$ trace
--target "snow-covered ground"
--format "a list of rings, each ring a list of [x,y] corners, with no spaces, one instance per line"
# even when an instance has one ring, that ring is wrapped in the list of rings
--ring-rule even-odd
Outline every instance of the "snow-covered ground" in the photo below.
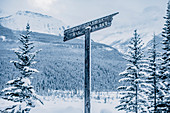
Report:
[[[70,98],[69,93],[70,92],[63,92],[59,91],[61,92],[54,93],[58,95],[46,96],[41,97],[43,101],[44,105],[38,103],[36,107],[32,109],[30,113],[83,113],[84,111],[84,100],[81,98],[80,97],[82,96],[83,92],[78,93],[80,94],[79,96],[75,95],[74,96]],[[125,113],[122,111],[117,111],[115,108],[115,106],[117,106],[119,102],[118,100],[118,96],[116,92],[106,92],[94,93],[93,91],[91,98],[92,98],[91,103],[91,113]],[[1,99],[0,100],[0,108],[1,110],[4,105],[5,107],[5,104],[11,104],[10,102],[6,102]]]
[[[45,100],[44,103],[44,105],[41,105],[37,107],[32,109],[31,112],[32,113],[83,113],[84,107],[83,101],[74,101],[70,102],[72,101],[55,100],[51,100],[49,101]],[[112,103],[98,103],[94,101],[92,101],[91,105],[91,109],[92,113],[119,113],[123,113],[123,111],[119,111],[119,112],[114,108],[118,103],[118,100],[113,100],[115,101],[111,104]]]

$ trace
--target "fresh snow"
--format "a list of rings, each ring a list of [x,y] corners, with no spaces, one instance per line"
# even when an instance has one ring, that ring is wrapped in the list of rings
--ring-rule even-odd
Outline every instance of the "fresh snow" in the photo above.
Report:
[[[44,103],[44,105],[40,105],[35,108],[34,107],[31,111],[31,113],[83,113],[84,111],[84,103],[83,99],[79,99],[75,98],[74,99],[68,98],[57,98],[52,96],[50,97],[44,97],[43,101]],[[114,100],[112,100],[112,102],[105,103],[101,100],[102,101],[98,101],[92,97],[91,106],[91,113],[126,113],[122,111],[117,111],[115,108],[118,104],[119,103],[117,98],[115,97],[116,95],[116,93],[114,93]],[[97,96],[94,94],[93,92],[93,96]],[[107,97],[106,94],[105,96]]]
[[[9,84],[11,84],[12,83],[16,80],[18,79],[14,79],[14,80],[10,80],[6,83]],[[11,62],[13,62],[12,60]]]
[[[84,109],[84,103],[83,101],[71,102],[64,101],[60,100],[53,100],[51,101],[44,101],[44,105],[41,105],[37,107],[32,109],[31,112],[32,113],[83,113]],[[113,101],[115,102],[114,104],[106,103],[97,103],[93,101],[92,100],[91,107],[91,112],[94,113],[125,113],[122,111],[119,112],[114,108],[115,106],[118,102],[119,101]]]
[[[26,86],[31,84],[30,80],[28,79],[30,78],[24,78],[20,81],[24,82],[23,86]]]
[[[20,104],[18,102],[14,102],[5,100],[0,98],[0,111],[3,110],[8,107],[12,107],[13,105]]]
[[[6,37],[4,36],[0,36],[0,38],[3,40],[1,41],[6,41]]]
[[[35,69],[25,66],[27,67],[24,67],[25,72],[40,72],[36,69]]]
[[[110,51],[112,51],[114,49],[107,47],[106,46],[105,50]]]
[[[29,113],[83,113],[84,111],[84,100],[79,98],[80,97],[73,96],[72,98],[67,95],[66,97],[66,94],[71,93],[68,91],[57,91],[51,96],[42,96],[40,97],[44,104],[45,105],[39,104],[41,103],[36,103],[36,107],[31,109],[31,112]],[[114,108],[119,104],[118,96],[118,93],[116,92],[100,92],[100,99],[96,99],[99,93],[92,92],[91,95],[91,113],[126,113],[123,111],[118,111]],[[19,103],[15,103],[1,99],[0,100],[0,110],[2,110],[8,106],[16,104],[21,104]],[[81,96],[83,93],[83,91],[81,91],[80,94]],[[107,98],[107,100],[105,103],[105,98]],[[57,93],[59,95],[54,95]],[[65,98],[64,96],[65,95]]]
[[[122,78],[118,81],[121,82],[126,81],[130,81],[132,79],[130,78]]]
[[[7,87],[9,88],[5,88],[1,91],[3,92],[9,90],[16,89],[16,87]]]

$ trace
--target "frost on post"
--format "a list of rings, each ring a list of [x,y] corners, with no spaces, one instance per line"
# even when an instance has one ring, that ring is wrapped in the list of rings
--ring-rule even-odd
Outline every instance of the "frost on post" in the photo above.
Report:
[[[38,70],[31,68],[31,65],[36,63],[34,60],[34,59],[36,55],[39,51],[31,52],[31,51],[34,47],[30,41],[30,28],[29,24],[27,24],[26,29],[26,34],[21,34],[19,39],[22,44],[22,46],[19,46],[19,50],[15,52],[19,60],[17,61],[11,61],[18,70],[19,70],[21,74],[22,75],[17,78],[13,80],[8,81],[7,84],[8,88],[6,88],[1,91],[2,95],[2,98],[13,103],[12,105],[0,111],[5,112],[24,113],[28,113],[31,109],[31,108],[35,107],[35,103],[37,100],[41,103],[43,104],[41,100],[37,98],[37,97],[34,90],[32,85],[31,84],[30,79],[32,74],[38,72]]]

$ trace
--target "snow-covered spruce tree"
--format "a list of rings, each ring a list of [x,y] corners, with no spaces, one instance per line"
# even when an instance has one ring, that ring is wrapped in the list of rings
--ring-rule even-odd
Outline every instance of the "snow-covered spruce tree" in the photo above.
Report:
[[[130,63],[126,65],[128,66],[124,72],[120,73],[120,77],[121,75],[122,77],[119,81],[119,82],[123,82],[127,85],[118,87],[118,90],[120,94],[120,104],[117,106],[115,107],[119,110],[123,110],[127,112],[136,112],[134,113],[142,112],[146,112],[147,110],[146,106],[147,106],[146,98],[144,98],[142,91],[141,85],[139,84],[143,83],[143,81],[142,79],[144,75],[141,68],[143,67],[143,55],[142,48],[143,44],[141,39],[139,35],[137,34],[137,30],[135,30],[134,33],[134,37],[131,38],[129,46],[129,51],[127,55],[126,60]]]
[[[21,34],[21,36],[19,39],[23,46],[18,48],[20,49],[19,50],[15,52],[19,60],[20,61],[11,61],[14,65],[20,72],[21,74],[18,78],[8,81],[7,84],[8,87],[4,89],[1,91],[2,95],[2,98],[8,101],[14,102],[13,103],[13,104],[5,109],[4,110],[3,112],[22,113],[28,113],[31,109],[31,108],[35,107],[36,100],[43,104],[41,100],[37,98],[37,97],[34,90],[32,84],[31,86],[30,78],[32,78],[31,75],[36,72],[39,72],[35,69],[31,68],[31,65],[36,63],[36,61],[34,61],[35,55],[40,51],[31,52],[31,51],[34,47],[30,41],[30,28],[29,24],[27,24],[26,29],[26,35]]]
[[[160,107],[164,107],[167,112],[167,109],[170,113],[170,0],[168,3],[168,7],[166,16],[163,18],[166,20],[164,26],[162,33],[163,39],[163,43],[162,41],[163,47],[162,60],[160,70],[161,77],[160,75],[162,88],[164,90],[164,94],[162,98],[162,102],[158,103],[159,108]]]
[[[161,102],[161,98],[163,94],[163,90],[161,88],[159,76],[160,74],[158,73],[159,71],[160,54],[157,52],[156,47],[155,37],[156,37],[154,33],[154,35],[152,45],[149,49],[148,52],[149,55],[147,59],[148,62],[146,63],[148,64],[146,68],[145,67],[146,74],[147,72],[146,77],[146,82],[142,84],[144,84],[145,91],[144,89],[146,96],[147,94],[147,99],[149,104],[148,105],[148,110],[149,112],[153,112],[156,113],[157,111],[157,104],[160,100]]]

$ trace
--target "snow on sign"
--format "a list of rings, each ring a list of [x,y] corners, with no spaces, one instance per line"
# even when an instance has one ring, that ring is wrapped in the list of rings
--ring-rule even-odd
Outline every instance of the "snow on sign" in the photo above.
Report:
[[[95,20],[88,22],[72,28],[68,29],[64,31],[64,41],[67,41],[83,35],[85,35],[85,72],[84,89],[84,113],[90,113],[90,97],[91,77],[91,46],[90,33],[107,27],[111,26],[111,23],[113,19],[113,16],[117,15],[118,13],[119,12],[112,14]]]
[[[98,19],[82,24],[66,30],[64,32],[64,41],[65,41],[81,36],[85,34],[85,28],[90,27],[91,27],[90,32],[93,32],[104,28],[109,27],[111,26],[111,22],[113,18],[113,16],[117,15],[118,13],[119,12],[112,14]]]

